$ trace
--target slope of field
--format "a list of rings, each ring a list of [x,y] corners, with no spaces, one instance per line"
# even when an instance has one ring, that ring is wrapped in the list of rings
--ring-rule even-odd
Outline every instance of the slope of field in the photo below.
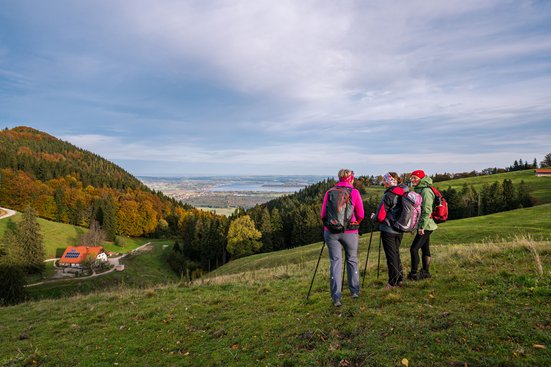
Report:
[[[38,219],[42,232],[46,254],[46,258],[51,258],[60,257],[67,246],[77,246],[79,237],[89,231],[88,229],[81,227],[51,221],[40,218]],[[105,243],[104,247],[109,251],[125,253],[147,242],[147,240],[139,238],[135,239],[126,237],[121,237],[125,245],[124,247],[116,246],[111,243]],[[6,230],[8,228],[21,220],[21,214],[17,213],[16,215],[8,218],[0,219],[0,239]]]
[[[402,288],[390,291],[383,289],[386,268],[382,267],[382,277],[376,278],[376,260],[369,263],[365,288],[357,301],[344,296],[342,308],[333,307],[329,298],[327,269],[329,260],[324,256],[308,303],[304,301],[316,260],[310,260],[278,269],[267,269],[242,274],[236,277],[226,276],[209,280],[210,284],[159,287],[142,290],[125,289],[57,300],[43,300],[0,309],[0,365],[20,366],[25,365],[58,366],[62,365],[219,366],[398,366],[404,358],[413,366],[480,366],[484,365],[543,366],[551,360],[551,305],[551,242],[537,242],[524,238],[513,242],[460,245],[434,245],[433,279],[417,282],[405,282]]]
[[[536,239],[551,240],[551,203],[534,207],[521,209],[484,216],[450,221],[439,225],[439,229],[431,235],[431,244],[466,244],[470,243],[513,240],[518,236],[530,236]],[[271,268],[310,261],[318,258],[321,247],[320,243],[270,253],[258,254],[232,261],[217,269],[208,276],[214,276],[232,274],[264,268]],[[370,233],[365,233],[360,238],[359,249],[360,259],[365,259],[369,245]],[[375,232],[372,239],[371,256],[376,252],[379,240],[379,233]],[[408,249],[413,240],[413,235],[405,234],[402,244],[402,248]]]
[[[448,189],[449,186],[460,191],[463,185],[473,186],[478,190],[485,184],[491,184],[497,181],[502,183],[504,179],[509,179],[516,185],[523,181],[525,182],[531,195],[538,200],[537,204],[551,203],[551,177],[536,177],[533,169],[516,171],[491,175],[472,177],[439,182],[434,184],[441,189]]]

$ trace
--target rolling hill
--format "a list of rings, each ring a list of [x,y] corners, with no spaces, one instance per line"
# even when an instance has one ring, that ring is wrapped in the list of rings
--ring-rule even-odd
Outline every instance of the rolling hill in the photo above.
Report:
[[[18,127],[0,131],[0,206],[22,211],[28,206],[34,207],[40,217],[58,222],[88,227],[93,220],[98,221],[102,226],[107,222],[112,229],[107,236],[113,238],[115,234],[138,237],[152,234],[157,231],[159,223],[175,215],[183,215],[186,208],[180,203],[148,188],[136,178],[115,164],[91,152],[84,150],[41,131],[28,127]]]
[[[501,182],[506,179],[511,180],[514,184],[518,184],[522,181],[524,181],[531,195],[537,200],[537,204],[544,204],[551,203],[551,177],[537,177],[534,173],[534,169],[530,169],[524,170],[496,174],[449,180],[435,183],[435,186],[441,189],[446,189],[450,187],[460,191],[463,185],[473,186],[478,190],[485,184],[491,184],[496,181]]]

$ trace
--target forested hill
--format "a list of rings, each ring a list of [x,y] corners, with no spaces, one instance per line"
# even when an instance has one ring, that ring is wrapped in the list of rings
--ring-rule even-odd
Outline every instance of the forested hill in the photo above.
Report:
[[[319,215],[324,194],[327,190],[335,185],[336,181],[332,177],[309,186],[296,193],[278,198],[252,208],[246,212],[254,221],[257,229],[262,233],[262,252],[284,249],[317,242],[322,240],[322,227]],[[375,184],[378,178],[364,176],[356,177],[354,185],[360,192],[362,196],[366,215],[374,211],[384,190]],[[370,230],[370,222],[366,220],[361,223],[360,232],[364,233]]]
[[[27,206],[33,207],[42,218],[88,227],[93,219],[113,229],[108,235],[113,239],[116,233],[131,236],[153,235],[161,229],[166,232],[170,223],[178,224],[178,217],[183,216],[186,211],[182,204],[149,189],[137,179],[116,165],[94,154],[52,136],[29,127],[18,127],[0,131],[0,205],[21,211]],[[170,216],[176,216],[176,219],[170,220]]]
[[[105,187],[117,189],[138,188],[146,190],[146,188],[140,181],[118,166],[107,160],[95,154],[79,148],[69,143],[29,127],[17,127],[10,130],[6,129],[0,132],[0,168],[24,171],[40,181],[47,181],[54,178],[69,176],[76,177],[84,186]]]

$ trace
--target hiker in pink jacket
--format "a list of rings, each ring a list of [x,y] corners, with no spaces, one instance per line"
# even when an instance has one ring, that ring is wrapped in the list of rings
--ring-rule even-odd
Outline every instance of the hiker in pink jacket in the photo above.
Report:
[[[324,224],[324,238],[329,251],[330,263],[330,289],[333,302],[336,307],[341,306],[342,280],[342,251],[341,246],[345,248],[346,258],[346,268],[348,276],[348,285],[352,298],[358,298],[359,293],[358,248],[358,232],[359,224],[364,217],[363,203],[359,191],[353,187],[354,177],[354,172],[348,169],[341,169],[338,173],[339,181],[334,187],[328,190],[325,194],[321,211],[321,217]]]

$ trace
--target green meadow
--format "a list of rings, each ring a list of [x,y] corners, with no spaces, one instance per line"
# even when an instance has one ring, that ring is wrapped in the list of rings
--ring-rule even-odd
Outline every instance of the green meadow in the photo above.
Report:
[[[322,243],[269,254],[261,254],[230,262],[213,273],[192,283],[180,282],[162,269],[162,259],[170,243],[157,243],[153,250],[134,257],[135,267],[128,264],[128,278],[116,286],[58,299],[43,299],[0,309],[0,365],[19,366],[31,365],[52,366],[70,365],[91,366],[135,365],[142,366],[399,366],[442,366],[546,366],[551,359],[551,244],[549,236],[551,204],[487,216],[447,222],[434,233],[432,279],[416,282],[406,281],[401,289],[385,290],[386,264],[382,253],[379,277],[377,273],[378,235],[373,236],[365,283],[359,299],[344,298],[341,309],[331,306],[328,287],[328,255],[324,251],[309,302],[306,296]],[[360,263],[363,269],[369,243],[369,233],[361,237]],[[409,238],[405,237],[402,248],[402,258],[406,269],[409,264]],[[151,283],[132,284],[131,278],[150,277]],[[44,294],[56,291],[43,289]]]
[[[80,227],[62,223],[55,222],[38,217],[38,221],[42,231],[45,250],[46,252],[46,258],[52,258],[61,257],[67,246],[79,246],[79,237],[88,232],[87,228]],[[137,238],[121,237],[124,246],[118,246],[109,242],[102,244],[107,251],[126,253],[147,242],[147,239]],[[11,217],[0,220],[0,239],[6,230],[21,220],[21,213],[18,213]]]
[[[435,186],[441,189],[447,189],[451,187],[457,190],[461,190],[464,184],[469,186],[473,186],[478,190],[485,184],[491,185],[493,183],[497,181],[502,183],[504,179],[509,179],[516,185],[523,181],[526,185],[531,195],[537,200],[537,204],[542,204],[551,203],[551,177],[536,177],[534,168],[528,170],[516,171],[491,175],[472,177],[461,179],[457,179],[435,183]]]

